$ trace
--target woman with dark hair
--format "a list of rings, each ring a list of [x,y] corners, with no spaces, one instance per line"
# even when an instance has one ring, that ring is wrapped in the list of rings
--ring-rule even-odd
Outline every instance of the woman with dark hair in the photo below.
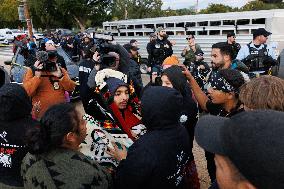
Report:
[[[73,104],[58,104],[48,109],[40,121],[41,126],[35,129],[31,130],[27,133],[27,144],[30,153],[27,154],[22,163],[22,173],[24,180],[24,186],[29,189],[36,188],[40,185],[46,188],[110,188],[111,184],[111,179],[107,173],[94,161],[88,158],[78,151],[80,143],[84,141],[86,134],[86,122],[82,119],[82,115]]]

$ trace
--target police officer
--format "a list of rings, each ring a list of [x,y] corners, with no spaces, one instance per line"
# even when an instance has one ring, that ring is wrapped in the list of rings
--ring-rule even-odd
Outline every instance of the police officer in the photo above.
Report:
[[[243,61],[249,68],[250,72],[259,71],[263,73],[261,74],[268,74],[271,67],[275,65],[276,65],[276,57],[272,48],[266,44],[268,37],[272,34],[263,28],[258,28],[260,29],[255,30],[253,34],[253,41],[246,45],[241,48],[236,58],[237,59]]]
[[[157,72],[158,76],[161,72],[161,66],[163,62],[165,59],[173,54],[172,45],[168,39],[167,38],[166,31],[161,27],[160,27],[156,29],[157,39],[150,42],[149,49],[149,60],[151,67],[152,74],[153,72]]]
[[[236,36],[234,32],[229,32],[227,35],[227,44],[231,46],[233,54],[233,60],[235,59],[238,53],[241,48],[240,44],[238,43],[236,43]]]

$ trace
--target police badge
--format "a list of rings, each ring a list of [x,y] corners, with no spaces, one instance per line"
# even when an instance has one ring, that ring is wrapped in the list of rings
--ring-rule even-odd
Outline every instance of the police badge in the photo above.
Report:
[[[59,84],[60,83],[56,81],[56,82],[53,83],[53,86],[54,90],[58,90],[60,88]]]

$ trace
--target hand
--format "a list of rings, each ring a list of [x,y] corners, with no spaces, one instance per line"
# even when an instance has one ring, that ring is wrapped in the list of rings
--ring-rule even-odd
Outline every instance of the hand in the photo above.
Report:
[[[204,65],[200,65],[199,68],[203,70],[205,69],[205,66]]]
[[[182,72],[186,77],[189,81],[190,80],[194,77],[192,75],[186,66],[182,64],[179,65],[183,71]]]
[[[133,138],[137,139],[135,140],[139,139],[138,135],[131,130],[131,132],[130,130],[132,137],[133,135]]]
[[[38,60],[37,60],[34,65],[34,67],[38,70],[44,69],[43,68],[43,64]],[[41,71],[35,71],[35,76],[40,77],[42,73]]]
[[[93,60],[97,62],[99,62],[100,58],[99,53],[96,51],[93,56]]]
[[[114,148],[112,150],[109,146],[108,149],[108,151],[106,151],[107,153],[108,154],[117,160],[120,161],[124,159],[126,159],[127,155],[127,151],[125,146],[121,144],[122,148],[123,149],[119,149],[115,142],[111,141],[113,142],[111,142]]]
[[[73,44],[67,44],[68,47],[73,48],[74,47]]]
[[[171,40],[170,42],[172,45],[176,45],[176,41],[175,40]]]
[[[53,72],[51,72],[52,75],[59,78],[63,76],[61,75],[63,75],[61,70],[58,65],[59,64],[55,64],[57,68],[57,70]]]
[[[37,102],[35,102],[32,108],[32,114],[33,118],[37,119],[41,110],[41,102],[39,101]]]
[[[157,72],[153,72],[152,75],[152,83],[155,83],[155,79],[158,77],[158,73]]]

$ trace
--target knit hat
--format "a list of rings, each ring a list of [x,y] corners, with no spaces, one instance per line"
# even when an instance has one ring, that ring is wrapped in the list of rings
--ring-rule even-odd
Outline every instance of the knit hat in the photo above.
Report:
[[[163,30],[165,29],[163,27],[159,27],[155,29],[157,30],[154,32],[158,33]]]
[[[121,86],[126,86],[127,88],[129,87],[128,84],[124,83],[122,80],[112,77],[111,77],[106,80],[106,81],[109,91],[112,94],[110,95],[114,95],[116,90]]]
[[[155,33],[151,33],[149,36],[150,37],[154,37],[152,38],[156,37],[156,34]]]
[[[187,80],[183,73],[182,74],[182,69],[178,66],[176,65],[174,65],[168,68],[163,71],[162,76],[165,75],[166,75],[172,84],[174,88],[180,92],[180,93],[184,95],[185,91],[185,85],[187,84]]]
[[[3,85],[0,89],[0,105],[1,103],[0,112],[0,120],[5,120],[9,121],[10,120],[14,120],[26,117],[26,116],[31,115],[32,105],[31,100],[23,87],[17,84],[10,83]]]
[[[163,62],[162,66],[163,64],[163,66],[166,65],[178,65],[179,63],[178,57],[174,55],[167,57]]]

